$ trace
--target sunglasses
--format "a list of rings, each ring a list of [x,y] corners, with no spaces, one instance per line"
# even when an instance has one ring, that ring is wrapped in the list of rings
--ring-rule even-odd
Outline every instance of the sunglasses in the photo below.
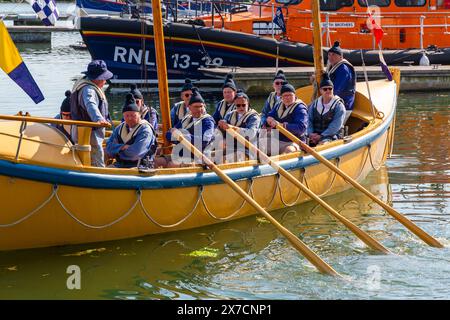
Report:
[[[247,107],[247,104],[237,104],[235,105],[237,108],[242,107]]]
[[[281,81],[277,81],[273,83],[276,85],[281,85],[284,83]]]
[[[321,88],[321,90],[326,91],[331,91],[334,89],[331,87],[323,87],[325,88]]]
[[[185,93],[184,96],[187,98],[193,95],[189,93]]]

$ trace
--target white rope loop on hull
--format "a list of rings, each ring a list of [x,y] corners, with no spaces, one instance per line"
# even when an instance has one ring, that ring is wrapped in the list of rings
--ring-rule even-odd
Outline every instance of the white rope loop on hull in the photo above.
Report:
[[[208,215],[212,218],[219,221],[223,221],[231,219],[237,215],[242,209],[246,203],[245,198],[242,202],[233,212],[224,217],[220,217],[209,209],[207,204],[203,195],[204,189],[204,185],[198,186],[198,193],[196,201],[192,209],[178,221],[172,224],[163,224],[157,221],[148,211],[142,201],[142,190],[136,190],[136,200],[125,213],[118,218],[108,223],[100,225],[94,225],[86,223],[80,219],[64,205],[58,194],[59,186],[55,184],[52,188],[51,194],[43,202],[30,212],[24,216],[13,222],[5,224],[0,224],[0,228],[13,227],[29,219],[44,207],[55,197],[61,207],[74,221],[87,228],[94,229],[102,229],[110,227],[118,223],[131,214],[138,204],[147,219],[160,228],[173,228],[180,225],[192,216],[198,207],[200,201]],[[276,182],[271,199],[268,204],[264,206],[264,209],[271,208],[277,192],[279,192],[281,202],[287,207],[291,207],[298,203],[302,192],[299,190],[295,200],[289,203],[284,199],[280,182],[281,176],[276,172]],[[378,171],[382,166],[382,164],[375,168],[373,161],[373,157],[371,153],[371,144],[368,144],[365,158],[357,179],[360,179],[369,158],[373,170]],[[335,172],[326,191],[319,195],[321,198],[331,190],[336,178]],[[254,200],[254,192],[253,190],[254,180],[252,177],[247,192]],[[302,180],[309,189],[305,170],[302,167]],[[383,159],[386,153],[386,149],[390,149],[390,146],[386,146],[383,152]],[[336,158],[336,166],[339,167],[340,162],[340,158]],[[390,127],[389,132],[393,129]]]

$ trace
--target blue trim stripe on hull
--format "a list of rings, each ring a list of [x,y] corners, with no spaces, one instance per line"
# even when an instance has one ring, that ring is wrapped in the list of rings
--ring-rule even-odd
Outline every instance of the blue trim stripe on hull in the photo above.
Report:
[[[89,173],[72,170],[68,170],[25,164],[17,164],[4,160],[0,160],[0,175],[9,176],[53,184],[74,186],[87,188],[114,189],[154,189],[184,187],[215,184],[221,183],[221,179],[213,172],[163,175],[158,175],[147,177],[123,175],[116,175]],[[383,134],[388,128],[396,112],[392,112],[389,117],[382,125],[366,135],[349,143],[323,152],[322,155],[328,159],[340,157],[370,144]],[[226,170],[224,171],[234,180],[248,179],[260,176],[275,174],[275,171],[268,165],[258,165]],[[319,162],[311,156],[291,159],[278,163],[286,170],[290,170],[308,167]]]

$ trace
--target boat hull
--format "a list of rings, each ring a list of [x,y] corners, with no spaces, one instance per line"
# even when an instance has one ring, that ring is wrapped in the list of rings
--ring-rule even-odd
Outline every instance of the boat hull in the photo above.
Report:
[[[194,228],[253,215],[257,212],[235,193],[213,172],[200,169],[164,169],[153,175],[118,169],[76,167],[76,160],[70,169],[60,165],[44,165],[37,162],[38,147],[52,149],[56,144],[43,145],[35,142],[38,127],[29,126],[33,139],[24,140],[18,160],[14,160],[14,147],[18,144],[12,135],[1,131],[0,140],[2,146],[11,145],[8,158],[2,151],[0,162],[0,200],[3,204],[0,217],[0,250],[20,249],[113,240]],[[371,91],[374,104],[384,107],[377,109],[384,114],[360,132],[355,132],[350,141],[336,141],[317,149],[323,156],[329,159],[350,176],[360,181],[364,179],[370,171],[381,167],[392,147],[397,88],[394,82],[372,81]],[[299,204],[310,200],[288,181],[281,177],[268,165],[254,163],[222,164],[224,171],[255,199],[261,205],[269,211]],[[282,156],[278,161],[280,165],[302,181],[315,193],[322,196],[340,192],[350,186],[310,155],[291,154]],[[359,88],[355,103],[359,106],[350,125],[359,126],[358,117],[369,114],[370,103],[363,92],[365,84],[358,84]],[[68,150],[62,157],[71,157]],[[0,128],[5,128],[6,124],[0,123]]]

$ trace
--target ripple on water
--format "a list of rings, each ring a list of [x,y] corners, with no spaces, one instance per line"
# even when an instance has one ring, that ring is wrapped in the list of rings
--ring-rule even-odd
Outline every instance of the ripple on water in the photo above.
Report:
[[[450,199],[449,140],[450,109],[448,105],[448,94],[409,93],[400,94],[393,156],[379,172],[372,172],[362,184],[447,246],[443,249],[430,248],[358,191],[349,190],[324,199],[338,211],[389,248],[396,255],[379,255],[369,249],[349,231],[313,202],[272,213],[278,220],[301,239],[342,275],[344,279],[323,276],[284,239],[271,224],[258,217],[252,217],[195,230],[97,244],[0,253],[0,298],[123,299],[397,299],[405,298],[426,299],[450,299],[450,293],[450,228],[449,205]],[[36,115],[52,116],[58,112],[64,93],[85,68],[90,59],[89,52],[71,50],[68,45],[80,41],[80,35],[63,33],[53,36],[52,45],[20,47],[24,59],[47,99],[36,107],[4,74],[0,74],[0,92],[9,92],[1,97],[2,113],[16,113],[18,108]],[[69,264],[79,265],[83,273],[83,291],[78,295],[65,289],[66,269]],[[118,118],[124,96],[108,94],[113,114]],[[69,253],[86,252],[94,247],[106,250],[80,256],[64,256]],[[58,66],[58,74],[48,72],[49,61]],[[207,251],[209,247],[215,254],[200,256],[189,253]],[[261,108],[264,99],[251,99],[256,108]],[[215,97],[206,95],[211,109]],[[157,96],[148,98],[157,106]],[[171,100],[179,99],[177,94]]]

